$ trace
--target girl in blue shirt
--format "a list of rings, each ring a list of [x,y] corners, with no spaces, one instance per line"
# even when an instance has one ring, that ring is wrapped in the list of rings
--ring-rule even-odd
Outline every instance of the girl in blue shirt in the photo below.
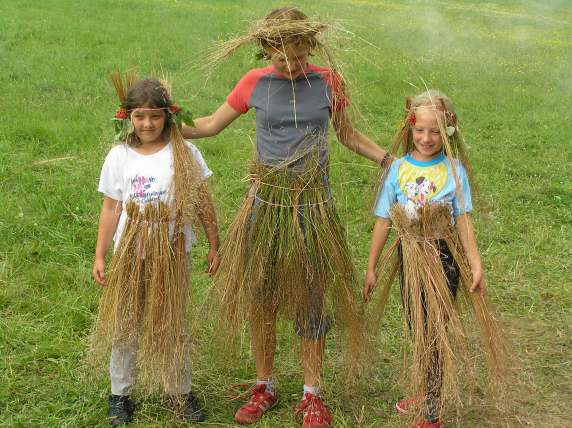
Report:
[[[416,414],[415,428],[441,428],[439,417],[444,401],[460,401],[459,380],[461,366],[471,368],[472,361],[468,353],[465,332],[456,301],[457,289],[462,289],[471,303],[487,345],[492,366],[499,371],[502,360],[499,348],[499,331],[485,301],[486,282],[470,216],[472,209],[470,182],[472,174],[457,127],[457,118],[451,101],[439,92],[431,90],[419,95],[409,102],[405,122],[395,141],[394,152],[401,149],[405,156],[393,161],[384,175],[375,208],[376,221],[373,232],[363,293],[365,302],[369,301],[380,276],[386,284],[381,296],[381,311],[384,306],[393,277],[399,272],[406,327],[412,339],[412,361],[407,373],[409,398],[399,401],[396,406],[398,412]],[[378,261],[392,228],[396,230],[398,237],[387,251],[377,270]],[[397,253],[395,264],[388,263],[393,253]]]

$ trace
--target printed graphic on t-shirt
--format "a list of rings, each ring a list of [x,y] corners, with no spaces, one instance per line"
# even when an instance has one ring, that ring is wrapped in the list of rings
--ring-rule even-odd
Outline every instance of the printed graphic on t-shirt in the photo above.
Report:
[[[131,190],[129,194],[129,199],[139,203],[145,203],[158,200],[166,193],[166,190],[157,190],[157,179],[152,176],[137,175],[131,179]]]
[[[406,196],[407,200],[405,207],[407,214],[411,217],[416,217],[417,209],[425,205],[437,194],[443,189],[447,181],[448,172],[446,165],[442,162],[435,165],[427,166],[420,166],[414,165],[408,162],[402,162],[399,167],[398,178],[399,187]]]

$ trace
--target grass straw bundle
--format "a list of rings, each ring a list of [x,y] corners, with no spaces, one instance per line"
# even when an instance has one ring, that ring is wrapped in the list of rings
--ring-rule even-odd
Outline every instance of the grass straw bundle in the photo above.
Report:
[[[350,258],[344,230],[332,203],[324,172],[316,159],[305,161],[303,169],[295,172],[287,164],[271,167],[254,161],[251,166],[252,185],[221,249],[221,267],[215,279],[216,300],[222,303],[222,330],[232,332],[243,322],[250,322],[254,337],[263,328],[269,314],[276,313],[279,318],[295,320],[301,329],[307,331],[310,326],[335,320],[345,333],[344,337],[348,340],[348,355],[357,357],[364,344],[363,335],[362,314],[355,291],[355,270]]]
[[[123,75],[117,70],[110,75],[110,79],[114,87],[119,100],[121,104],[124,104],[129,90],[136,81],[138,80],[136,75],[132,72],[128,72]]]
[[[401,205],[395,204],[391,210],[392,223],[399,237],[384,255],[380,264],[383,270],[379,276],[382,283],[382,290],[378,306],[378,313],[382,314],[396,273],[401,270],[405,328],[411,338],[412,354],[410,362],[404,370],[408,396],[421,398],[422,402],[440,408],[445,405],[460,405],[464,387],[475,384],[476,362],[471,353],[467,335],[473,328],[466,329],[464,325],[467,318],[461,316],[460,305],[468,306],[478,325],[490,370],[489,379],[493,381],[502,381],[506,372],[504,343],[501,329],[486,298],[477,293],[470,293],[471,277],[470,268],[455,228],[451,223],[449,207],[439,204],[429,204],[418,209],[418,218],[410,219]],[[465,301],[456,303],[451,294],[441,259],[440,241],[446,243],[460,272],[460,286]],[[496,393],[501,393],[500,389],[492,388]]]
[[[307,19],[265,18],[255,22],[249,29],[247,33],[222,42],[217,48],[207,55],[204,64],[207,69],[213,68],[225,59],[231,56],[242,46],[251,44],[258,45],[261,49],[270,48],[283,52],[288,45],[305,45],[311,48],[313,52],[329,64],[331,59],[329,51],[319,40],[319,36],[332,26],[325,23]],[[260,56],[266,56],[263,51]]]
[[[171,208],[163,203],[148,203],[142,212],[136,203],[131,202],[127,204],[128,219],[120,245],[114,256],[100,305],[94,340],[92,344],[93,355],[102,359],[108,357],[111,346],[122,346],[129,344],[139,348],[138,362],[143,393],[177,391],[188,353],[188,341],[186,325],[186,316],[188,285],[183,229],[180,222],[175,222],[173,239],[169,239],[169,226],[171,218]]]
[[[173,152],[173,171],[172,190],[170,193],[174,195],[174,208],[175,216],[180,223],[192,226],[195,232],[199,230],[198,225],[206,221],[216,222],[216,219],[209,219],[205,217],[204,207],[202,203],[205,199],[201,192],[205,192],[205,187],[201,185],[203,182],[202,172],[199,167],[176,124],[172,122],[170,139]]]

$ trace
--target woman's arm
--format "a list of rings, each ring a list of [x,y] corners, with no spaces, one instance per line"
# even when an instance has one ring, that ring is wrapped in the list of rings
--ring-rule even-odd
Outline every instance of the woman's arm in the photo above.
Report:
[[[224,129],[237,118],[242,114],[234,110],[226,101],[212,115],[199,118],[193,120],[194,124],[194,127],[190,127],[184,124],[182,128],[182,134],[184,138],[197,139],[216,135]]]
[[[376,267],[380,255],[385,245],[391,229],[391,220],[387,218],[377,217],[373,230],[366,275],[363,292],[363,297],[366,304],[370,299],[371,295],[377,283]]]
[[[95,254],[95,259],[92,271],[93,278],[101,285],[105,285],[105,257],[117,227],[118,221],[122,210],[121,201],[116,200],[109,197],[105,196],[103,201],[99,219],[98,232]]]
[[[333,124],[338,140],[345,146],[352,151],[373,161],[379,164],[384,158],[386,151],[380,147],[365,135],[353,127],[344,108],[334,115],[333,120]]]
[[[480,289],[480,295],[484,295],[486,287],[482,265],[480,256],[470,215],[465,213],[460,215],[455,218],[456,226],[463,248],[468,259],[472,274],[472,283],[470,289],[471,293]]]
[[[207,257],[207,270],[206,272],[212,275],[217,271],[219,263],[218,253],[219,243],[218,225],[216,213],[213,202],[208,189],[208,185],[205,180],[200,186],[199,193],[200,203],[199,217],[209,244],[209,251]]]

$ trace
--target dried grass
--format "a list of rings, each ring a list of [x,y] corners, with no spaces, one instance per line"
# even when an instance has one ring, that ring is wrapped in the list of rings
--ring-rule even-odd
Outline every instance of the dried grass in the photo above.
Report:
[[[287,45],[293,44],[298,45],[305,44],[316,50],[322,58],[328,59],[328,51],[319,39],[319,35],[332,27],[328,24],[308,19],[265,19],[257,20],[250,28],[247,33],[230,39],[219,44],[219,46],[206,57],[205,66],[208,69],[212,68],[227,58],[231,56],[240,48],[245,45],[252,44],[259,46],[262,50],[265,47],[271,47],[278,50],[284,50]]]
[[[221,250],[221,266],[216,277],[213,298],[222,305],[221,318],[223,332],[233,333],[243,323],[250,323],[253,335],[261,334],[269,314],[276,313],[278,318],[295,320],[304,331],[314,324],[333,320],[342,331],[347,342],[348,365],[357,368],[360,353],[364,346],[363,318],[354,287],[356,279],[343,229],[326,186],[324,173],[317,160],[305,161],[303,170],[294,172],[287,162],[271,168],[254,161],[251,166],[251,187],[229,231]]]
[[[410,397],[420,397],[424,403],[433,400],[433,404],[439,409],[444,406],[461,406],[464,395],[476,385],[477,362],[467,336],[473,329],[475,319],[480,332],[484,352],[489,368],[489,391],[500,396],[504,395],[507,371],[506,362],[506,346],[501,327],[487,298],[477,293],[470,293],[471,272],[456,230],[451,224],[449,207],[438,204],[429,204],[418,209],[418,218],[410,219],[400,205],[396,204],[391,208],[391,220],[399,237],[382,258],[380,277],[383,287],[378,304],[378,313],[382,314],[389,295],[389,291],[401,264],[402,272],[402,293],[405,318],[405,328],[411,338],[412,356],[406,360],[404,384]],[[446,275],[441,261],[438,240],[445,241],[460,271],[461,302],[455,301],[449,289]],[[469,310],[472,317],[462,316],[461,306]],[[395,251],[401,245],[401,261]]]
[[[181,371],[185,364],[185,358],[188,354],[188,341],[186,328],[188,292],[188,279],[184,243],[185,239],[181,223],[176,221],[172,242],[169,238],[170,208],[164,203],[147,203],[143,212],[135,202],[129,202],[127,206],[128,219],[120,245],[113,258],[104,292],[101,298],[91,354],[96,361],[106,360],[112,345],[139,344],[138,358],[139,382],[143,393],[176,391],[181,379]]]

